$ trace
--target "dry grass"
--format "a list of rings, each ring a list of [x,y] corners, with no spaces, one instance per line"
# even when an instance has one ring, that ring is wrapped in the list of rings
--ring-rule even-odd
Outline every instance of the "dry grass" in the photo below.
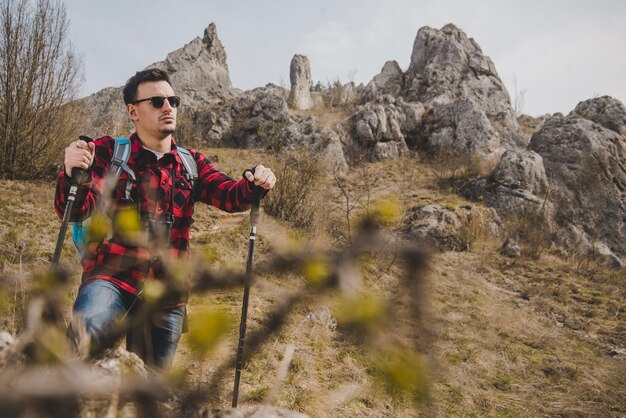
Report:
[[[386,390],[376,351],[377,344],[347,332],[334,322],[344,301],[337,293],[318,298],[314,304],[298,306],[287,319],[287,326],[264,346],[259,354],[249,359],[243,372],[240,402],[244,407],[263,403],[272,394],[272,403],[318,417],[333,416],[624,416],[626,401],[624,302],[625,287],[624,272],[610,273],[598,267],[581,272],[565,260],[546,253],[538,260],[523,258],[514,262],[497,255],[498,241],[477,233],[469,252],[437,254],[432,263],[423,304],[426,308],[423,329],[401,315],[385,328],[394,331],[396,342],[419,347],[426,356],[431,378],[427,396],[419,400]],[[0,206],[6,214],[0,220],[2,279],[19,270],[19,240],[29,242],[22,255],[28,258],[28,271],[43,266],[46,255],[51,254],[59,223],[52,212],[52,183],[1,182]],[[393,195],[406,205],[430,203],[464,205],[456,195],[440,192],[430,166],[407,159],[369,164],[354,168],[341,182],[356,204],[351,220],[355,225],[364,214],[374,210],[376,200]],[[347,233],[344,196],[329,177],[319,181],[326,185],[319,198],[327,202],[324,219],[311,233],[292,229],[289,224],[263,215],[254,259],[261,264],[273,249],[344,244]],[[243,270],[247,251],[248,215],[240,214],[228,215],[203,205],[197,205],[191,243],[197,257],[213,266]],[[401,271],[391,255],[380,252],[365,257],[360,272],[364,289],[394,303],[399,313],[408,312],[413,301],[397,287]],[[267,275],[259,278],[252,290],[249,315],[249,333],[260,328],[265,314],[288,294],[305,286],[302,278],[294,274],[286,276]],[[188,383],[204,388],[221,361],[235,351],[237,326],[208,358],[193,357],[185,334],[175,364],[186,371]],[[220,157],[216,165],[238,178],[244,169],[259,162],[272,161],[272,157],[255,151],[211,149],[205,152]],[[224,290],[191,296],[189,313],[205,307],[222,308],[238,320],[241,307],[241,290]],[[221,388],[219,406],[229,406],[233,376],[227,375]],[[283,381],[276,380],[288,346],[295,348]],[[77,265],[68,240],[64,253],[65,263]],[[6,325],[10,325],[11,306],[1,312]]]

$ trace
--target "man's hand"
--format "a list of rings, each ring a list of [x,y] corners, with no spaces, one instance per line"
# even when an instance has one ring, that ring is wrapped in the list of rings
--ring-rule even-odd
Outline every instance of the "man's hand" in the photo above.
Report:
[[[82,140],[78,140],[71,143],[65,150],[65,156],[64,160],[65,168],[65,172],[69,178],[71,177],[73,168],[88,169],[93,163],[95,152],[95,146],[94,142],[88,143]]]
[[[276,177],[271,169],[267,168],[262,165],[257,165],[253,174],[251,170],[245,171],[245,176],[247,180],[264,189],[269,190],[273,188],[276,181]]]

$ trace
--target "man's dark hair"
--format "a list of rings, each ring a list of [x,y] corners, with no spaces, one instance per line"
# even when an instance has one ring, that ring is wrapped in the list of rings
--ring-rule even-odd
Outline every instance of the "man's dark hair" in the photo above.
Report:
[[[166,81],[171,85],[168,73],[159,69],[149,69],[147,70],[139,71],[127,81],[123,89],[123,96],[125,104],[129,104],[137,100],[137,91],[138,87],[142,82],[157,81]]]

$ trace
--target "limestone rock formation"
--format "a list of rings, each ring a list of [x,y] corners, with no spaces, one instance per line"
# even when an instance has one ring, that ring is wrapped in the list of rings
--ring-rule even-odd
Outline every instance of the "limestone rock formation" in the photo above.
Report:
[[[510,103],[510,98],[503,83],[499,78],[493,62],[483,54],[479,45],[454,25],[448,24],[440,30],[424,27],[419,30],[415,40],[410,65],[405,75],[405,92],[407,100],[423,102],[428,111],[428,118],[425,122],[423,134],[426,147],[435,150],[441,147],[450,148],[461,154],[470,154],[496,161],[505,150],[523,148],[527,145],[528,139],[520,130]]]
[[[314,103],[310,95],[311,79],[311,73],[309,60],[306,56],[296,54],[291,61],[290,72],[291,92],[289,96],[289,106],[295,110],[308,110],[313,108]]]
[[[598,258],[615,267],[623,267],[626,263],[626,249],[624,245],[626,230],[626,137],[617,132],[622,132],[626,113],[623,104],[609,96],[583,101],[567,117],[559,114],[544,119],[539,129],[533,136],[527,151],[507,151],[491,176],[472,182],[461,190],[462,195],[495,208],[502,215],[515,218],[525,214],[541,214],[549,233],[561,244],[570,250],[583,255]]]
[[[358,107],[356,112],[350,118],[353,128],[353,135],[369,155],[370,159],[379,160],[397,158],[408,153],[407,136],[411,140],[419,128],[424,111],[422,103],[407,103],[401,98],[395,98],[391,96],[383,96],[376,101]]]
[[[181,103],[185,106],[195,109],[216,101],[220,98],[230,95],[231,83],[225,50],[217,35],[216,25],[212,22],[205,30],[202,38],[198,37],[182,48],[168,54],[166,59],[148,66],[147,68],[157,68],[167,71],[170,76],[175,93],[181,97]]]
[[[396,97],[400,96],[403,90],[404,74],[400,67],[396,61],[387,61],[383,67],[380,73],[371,80],[364,89],[359,99],[360,104],[372,101],[383,95],[390,95]]]
[[[555,222],[563,233],[563,238],[570,248],[581,247],[596,253],[614,266],[622,266],[626,260],[626,249],[623,244],[626,233],[626,137],[595,122],[571,114],[566,117],[556,116],[545,121],[542,127],[533,137],[529,148],[542,156],[546,173],[550,180],[551,198],[555,206]],[[590,109],[601,103],[583,102],[576,109]],[[605,124],[607,119],[600,118]]]
[[[191,116],[198,110],[232,97],[231,86],[225,51],[218,37],[215,24],[211,23],[205,30],[202,38],[198,37],[180,49],[170,53],[165,60],[150,65],[145,68],[158,68],[168,71],[176,94],[180,96],[182,104],[179,110],[179,116],[187,114]],[[79,100],[80,108],[85,109],[83,133],[93,136],[101,136],[105,134],[127,135],[132,129],[132,124],[127,116],[122,94],[122,87],[110,87]]]
[[[521,257],[521,249],[519,245],[516,241],[511,238],[507,238],[501,247],[499,251],[504,256],[511,258],[517,258]],[[509,283],[510,290],[515,291],[515,287],[510,285],[514,285],[514,283]]]
[[[279,152],[283,150],[296,148],[307,149],[321,156],[331,170],[343,172],[348,168],[342,144],[349,142],[342,127],[327,128],[319,124],[315,116],[301,117],[290,112],[287,102],[288,92],[281,87],[270,84],[266,86],[242,93],[239,97],[223,108],[210,114],[207,119],[212,122],[205,137],[209,139],[208,145],[250,148],[255,147],[269,149]]]

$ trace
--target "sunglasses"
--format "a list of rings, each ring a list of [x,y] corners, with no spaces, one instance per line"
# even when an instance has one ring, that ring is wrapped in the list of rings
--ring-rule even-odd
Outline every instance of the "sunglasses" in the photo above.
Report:
[[[171,96],[165,97],[156,96],[137,100],[130,104],[135,104],[146,101],[151,101],[153,108],[162,108],[166,99],[168,101],[171,107],[176,108],[180,105],[180,97],[176,96]]]

